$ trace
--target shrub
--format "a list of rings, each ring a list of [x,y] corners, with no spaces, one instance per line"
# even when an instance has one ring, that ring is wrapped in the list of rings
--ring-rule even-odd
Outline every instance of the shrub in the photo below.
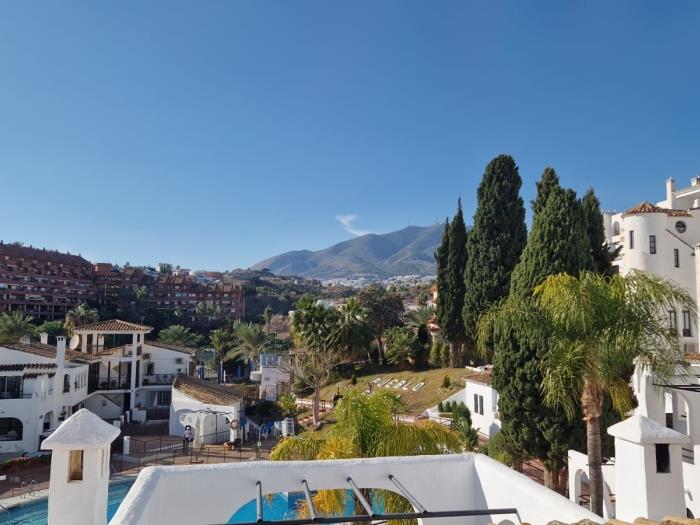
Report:
[[[449,376],[447,375],[445,375],[442,384],[442,388],[446,388],[444,389],[450,388],[451,384],[451,381]]]
[[[356,385],[357,385],[357,378],[355,373],[353,373],[351,377],[350,382],[353,386]]]
[[[440,413],[444,413],[445,411],[445,407],[442,401],[440,401],[438,405],[438,412]]]

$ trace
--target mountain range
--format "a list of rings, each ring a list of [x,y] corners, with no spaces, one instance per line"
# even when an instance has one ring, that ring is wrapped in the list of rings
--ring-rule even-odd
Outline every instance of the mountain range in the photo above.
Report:
[[[292,251],[268,258],[251,267],[255,270],[268,269],[276,275],[292,275],[321,279],[346,278],[356,276],[368,276],[381,279],[402,275],[435,275],[434,253],[441,240],[443,225],[437,224],[424,227],[410,226],[394,232],[383,234],[368,234],[338,243],[328,248],[316,251],[304,250]]]

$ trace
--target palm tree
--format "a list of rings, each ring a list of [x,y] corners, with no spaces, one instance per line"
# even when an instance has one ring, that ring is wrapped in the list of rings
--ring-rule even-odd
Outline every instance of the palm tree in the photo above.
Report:
[[[223,382],[223,365],[225,357],[231,346],[232,342],[231,334],[227,330],[221,329],[215,329],[210,334],[210,342],[217,355],[218,367],[218,381]]]
[[[648,369],[656,384],[666,384],[668,380],[684,362],[684,349],[674,328],[670,327],[665,312],[679,306],[695,315],[696,309],[694,302],[687,292],[673,283],[645,273],[634,272],[626,276],[607,277],[585,271],[578,278],[565,274],[552,275],[535,288],[532,300],[509,300],[496,306],[486,314],[479,323],[479,344],[483,353],[487,344],[488,326],[499,320],[506,323],[515,316],[527,316],[527,325],[548,335],[548,347],[540,364],[543,376],[542,389],[546,405],[562,408],[571,418],[580,409],[586,422],[591,510],[601,516],[603,509],[603,481],[601,463],[600,419],[606,394],[610,396],[615,409],[624,416],[633,408],[633,394],[626,378],[634,365]]]
[[[250,323],[237,323],[233,329],[233,340],[238,340],[237,344],[227,351],[223,358],[225,361],[239,359],[243,359],[247,365],[251,361],[257,361],[258,357],[266,350],[266,345],[267,339],[261,324]]]
[[[275,461],[360,458],[414,455],[429,455],[461,451],[460,438],[447,428],[436,423],[406,424],[396,420],[393,413],[401,405],[397,397],[386,391],[377,391],[370,395],[351,390],[340,401],[335,410],[336,423],[324,438],[296,436],[283,439],[271,452],[270,459]],[[388,512],[409,512],[413,510],[408,502],[396,493],[376,489],[362,489],[369,501],[375,500]],[[326,514],[341,514],[344,509],[344,492],[340,490],[322,490],[312,497],[314,505],[319,512]]]
[[[35,332],[35,327],[32,323],[32,317],[26,316],[21,312],[17,311],[10,313],[4,313],[0,315],[0,342],[7,342],[19,340],[23,337],[33,335]]]
[[[77,327],[93,323],[99,321],[99,314],[96,308],[90,308],[86,303],[81,303],[67,313],[64,324],[67,331],[72,334]]]
[[[171,325],[161,330],[158,335],[158,340],[165,343],[176,344],[189,347],[200,347],[203,343],[203,337],[190,329],[190,328],[180,325]]]
[[[368,311],[363,307],[353,298],[349,298],[343,308],[339,310],[336,322],[336,326],[331,335],[332,342],[343,349],[344,355],[347,359],[358,357],[366,352],[367,358],[371,361],[370,345],[373,337],[372,328],[368,320]]]

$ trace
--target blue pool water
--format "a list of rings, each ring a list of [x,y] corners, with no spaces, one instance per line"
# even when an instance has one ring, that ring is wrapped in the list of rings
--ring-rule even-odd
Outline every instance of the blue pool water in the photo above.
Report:
[[[47,525],[47,500],[43,499],[33,502],[13,507],[6,511],[0,512],[0,525]],[[263,500],[263,509],[266,519],[282,520],[296,516],[296,503],[303,497],[303,493],[295,494],[290,493],[288,498],[280,494],[276,494]],[[112,518],[132,485],[133,480],[110,484],[109,490],[107,515],[108,520]],[[256,500],[251,500],[237,511],[227,522],[231,524],[255,521],[257,517]]]
[[[6,511],[0,512],[0,525],[47,525],[47,500],[43,499],[13,507]],[[299,493],[277,494],[264,498],[263,503],[263,510],[265,518],[271,520],[282,520],[297,517],[297,503],[304,498],[303,493]],[[107,516],[108,520],[112,518],[134,482],[133,480],[112,483],[109,488]],[[254,498],[241,507],[229,518],[228,523],[232,524],[257,521],[257,503]],[[352,492],[347,492],[345,513],[352,514],[354,506]],[[377,506],[377,502],[373,502],[373,507]]]

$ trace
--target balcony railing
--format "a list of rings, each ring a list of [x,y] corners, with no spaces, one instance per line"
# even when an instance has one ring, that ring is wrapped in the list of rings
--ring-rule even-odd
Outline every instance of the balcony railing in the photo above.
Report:
[[[97,383],[97,390],[130,390],[130,377],[125,375],[124,376],[120,376],[100,377]]]
[[[176,374],[147,374],[143,376],[142,386],[154,385],[172,385],[176,377]]]

